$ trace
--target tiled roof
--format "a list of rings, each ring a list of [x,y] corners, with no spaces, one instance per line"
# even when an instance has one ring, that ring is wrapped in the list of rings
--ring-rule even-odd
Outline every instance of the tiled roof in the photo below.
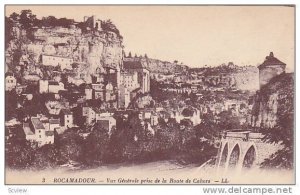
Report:
[[[54,131],[46,131],[45,134],[47,136],[53,136],[54,135]]]
[[[135,61],[124,61],[123,63],[123,67],[126,69],[139,69],[143,68],[141,61],[133,60]]]
[[[34,133],[30,128],[29,123],[24,123],[23,126],[23,128],[25,135],[34,135]]]
[[[42,123],[39,118],[35,117],[32,117],[31,120],[32,123],[34,128],[37,129],[44,129],[44,127]]]
[[[103,129],[104,128],[105,130],[109,130],[109,120],[101,119],[96,121],[98,122],[96,123],[99,123]]]
[[[11,72],[6,72],[5,75],[5,77],[9,76],[13,76],[15,75]]]
[[[274,56],[273,52],[270,52],[269,56],[266,56],[265,61],[260,65],[257,67],[260,68],[265,66],[274,65],[287,65],[276,58]]]
[[[89,84],[88,84],[84,87],[87,89],[92,89],[91,85]]]
[[[60,124],[60,119],[49,119],[49,123],[52,124]]]
[[[49,81],[48,84],[51,85],[58,85],[60,84],[56,81]]]
[[[72,113],[70,110],[66,109],[62,109],[63,114],[69,115],[73,114]]]

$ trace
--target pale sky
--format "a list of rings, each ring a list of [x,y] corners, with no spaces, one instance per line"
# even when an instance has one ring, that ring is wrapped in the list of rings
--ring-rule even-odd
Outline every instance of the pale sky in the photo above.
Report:
[[[101,19],[111,19],[116,25],[124,39],[125,52],[137,53],[138,55],[147,53],[148,57],[171,61],[177,60],[192,67],[201,67],[205,65],[214,66],[231,61],[239,65],[257,65],[263,62],[266,55],[273,51],[276,57],[287,64],[287,72],[294,71],[294,7],[274,6],[100,6],[96,5],[92,6],[43,6],[25,5],[23,6],[6,6],[6,16],[8,16],[13,12],[19,12],[24,9],[31,9],[34,14],[39,18],[46,16],[52,15],[58,18],[63,17],[73,19],[76,21],[83,21],[84,16],[96,15]]]

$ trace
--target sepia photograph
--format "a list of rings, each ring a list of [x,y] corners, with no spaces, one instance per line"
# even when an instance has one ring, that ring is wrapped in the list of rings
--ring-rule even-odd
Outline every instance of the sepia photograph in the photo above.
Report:
[[[295,62],[295,5],[83,5],[16,5],[7,4],[4,8],[5,25],[4,46],[5,97],[4,154],[5,184],[98,185],[105,184],[128,185],[176,185],[295,184]]]

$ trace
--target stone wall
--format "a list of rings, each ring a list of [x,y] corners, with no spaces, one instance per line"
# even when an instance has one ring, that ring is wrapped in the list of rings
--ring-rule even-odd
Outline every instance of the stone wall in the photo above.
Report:
[[[282,149],[282,146],[278,144],[273,144],[267,143],[262,140],[264,136],[260,133],[255,133],[248,131],[241,131],[237,132],[228,132],[224,134],[221,140],[221,146],[220,146],[217,158],[216,165],[219,171],[223,173],[234,171],[243,171],[244,169],[255,168],[259,168],[261,163],[271,155],[280,149]]]
[[[259,79],[260,87],[264,86],[265,85],[274,77],[278,75],[279,75],[284,72],[285,67],[283,66],[278,65],[276,66],[268,66],[260,69],[259,74]]]

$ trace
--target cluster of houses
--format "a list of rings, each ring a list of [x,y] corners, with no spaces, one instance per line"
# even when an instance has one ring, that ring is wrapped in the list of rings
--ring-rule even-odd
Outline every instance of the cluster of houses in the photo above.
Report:
[[[10,92],[15,91],[18,96],[25,96],[30,101],[36,96],[46,97],[44,101],[46,114],[40,114],[33,116],[27,116],[22,120],[24,132],[27,140],[38,143],[39,146],[54,143],[55,131],[59,134],[63,133],[66,129],[78,126],[77,122],[73,119],[77,117],[78,113],[73,112],[74,109],[80,107],[81,111],[79,115],[85,119],[86,126],[95,123],[101,123],[102,127],[106,129],[109,134],[116,125],[116,120],[113,113],[119,110],[126,111],[132,101],[136,100],[139,94],[148,94],[150,91],[150,72],[138,59],[121,56],[117,56],[120,61],[111,61],[112,67],[103,62],[103,50],[99,49],[104,46],[110,49],[115,49],[118,55],[118,48],[122,48],[107,45],[106,41],[115,42],[118,46],[117,37],[112,36],[113,32],[109,33],[102,33],[102,21],[93,16],[85,18],[87,26],[88,33],[82,33],[80,29],[72,24],[69,28],[59,27],[33,27],[33,33],[34,41],[22,45],[22,53],[18,64],[13,64],[12,56],[15,46],[12,41],[6,51],[6,62],[5,91]],[[15,38],[19,39],[27,34],[18,32],[22,27],[16,23],[15,28],[16,34]],[[144,97],[137,100],[142,105],[144,101],[148,103],[148,99]],[[14,70],[10,70],[8,64],[15,66]],[[90,105],[89,103],[97,101],[97,104]],[[17,107],[22,108],[21,101]],[[152,125],[156,121],[152,117]]]
[[[85,125],[92,125],[99,122],[109,135],[116,126],[116,112],[128,117],[128,110],[138,111],[141,123],[153,136],[160,117],[166,121],[173,118],[179,123],[184,120],[189,120],[194,125],[201,124],[201,114],[206,113],[210,110],[213,114],[217,115],[223,111],[230,111],[236,116],[244,118],[250,108],[247,102],[240,100],[225,99],[221,102],[206,103],[198,108],[187,108],[187,105],[177,108],[161,107],[155,103],[150,95],[150,77],[159,82],[161,87],[162,91],[183,94],[196,94],[200,100],[204,91],[225,91],[235,85],[235,79],[229,75],[204,75],[204,71],[192,72],[185,71],[172,74],[162,74],[155,72],[150,73],[149,66],[146,61],[136,57],[125,57],[119,37],[116,32],[103,32],[102,21],[94,16],[85,18],[88,33],[82,33],[80,29],[73,25],[68,28],[61,27],[37,28],[33,31],[35,41],[22,45],[19,64],[12,64],[13,62],[12,54],[16,46],[12,41],[6,51],[6,62],[5,91],[10,92],[15,91],[18,96],[25,96],[29,102],[36,96],[46,96],[45,105],[46,114],[40,114],[33,116],[27,116],[21,121],[26,139],[36,143],[40,146],[54,143],[55,132],[62,134],[66,129],[83,125],[79,121]],[[18,31],[21,27],[16,24],[14,30],[17,38],[25,35]],[[15,70],[7,70],[13,65]],[[17,106],[22,109],[22,104]],[[79,108],[80,112],[74,112]]]
[[[42,146],[46,144],[53,144],[54,142],[55,131],[59,134],[63,133],[65,130],[74,126],[73,121],[73,113],[68,110],[61,110],[60,115],[59,113],[59,118],[50,118],[44,115],[40,114],[36,116],[33,116],[25,118],[23,124],[23,128],[25,135],[26,140],[33,142],[38,144],[38,146]]]

